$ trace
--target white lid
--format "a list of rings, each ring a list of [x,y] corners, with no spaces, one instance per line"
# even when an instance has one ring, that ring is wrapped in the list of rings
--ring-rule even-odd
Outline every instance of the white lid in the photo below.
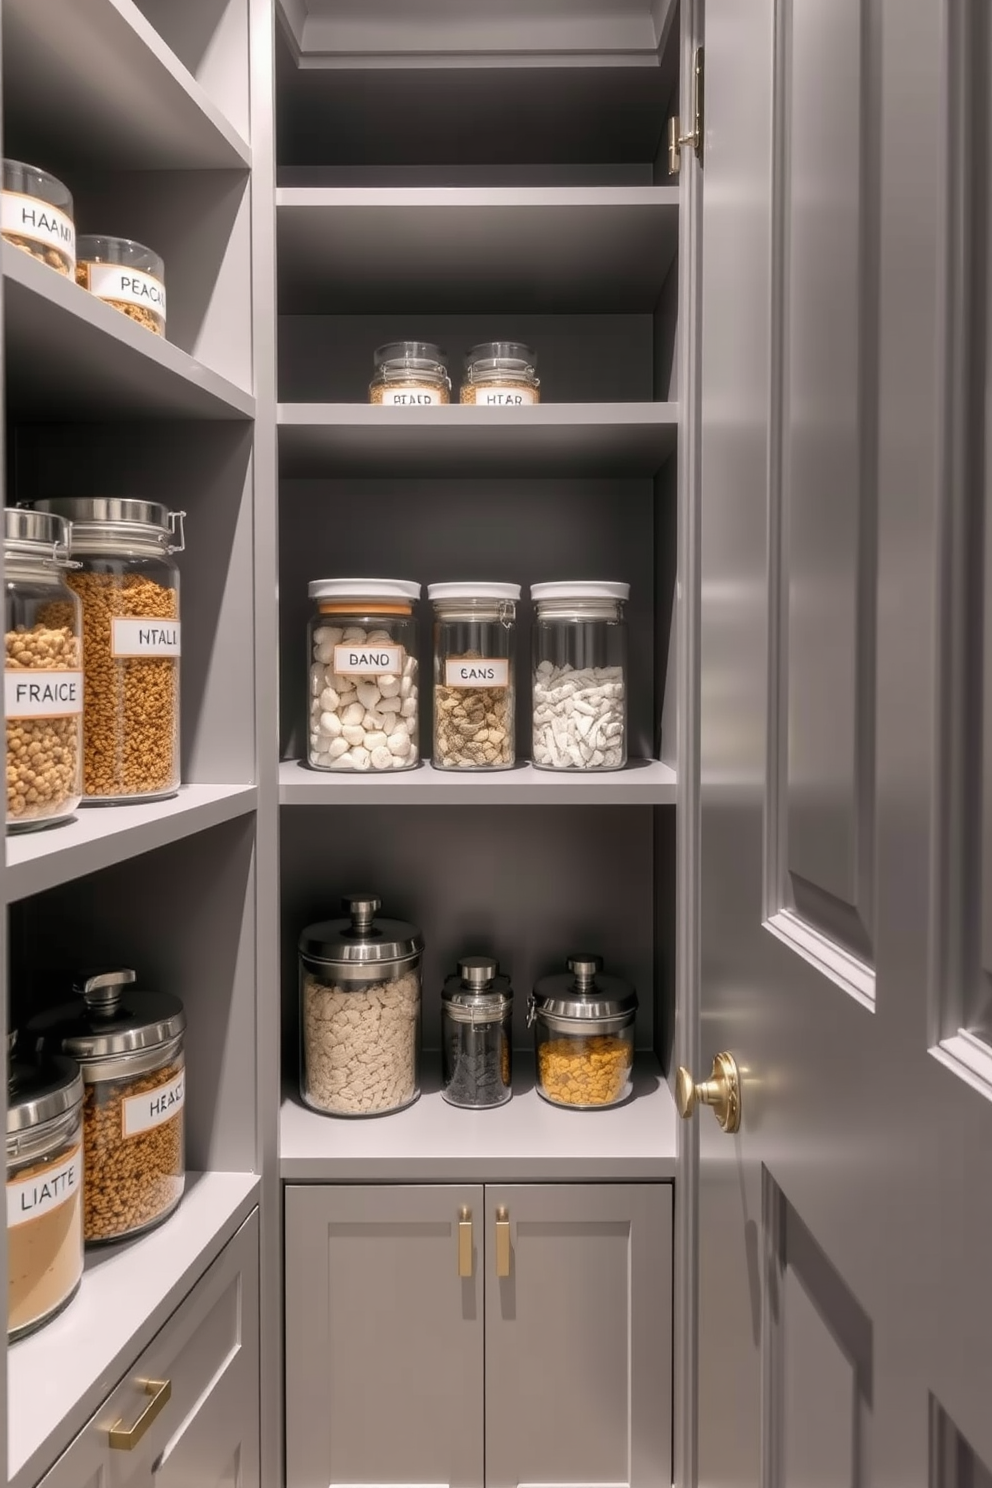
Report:
[[[398,599],[419,600],[421,596],[421,584],[409,581],[369,578],[349,578],[345,579],[322,579],[311,581],[308,585],[309,598],[328,598],[357,600],[368,599]]]
[[[531,587],[531,599],[535,601],[548,600],[610,599],[625,601],[629,599],[630,587],[628,583],[601,581],[557,581],[536,584]]]
[[[508,583],[492,582],[443,582],[428,585],[428,598],[433,601],[451,599],[489,599],[519,601],[521,593],[520,585]]]

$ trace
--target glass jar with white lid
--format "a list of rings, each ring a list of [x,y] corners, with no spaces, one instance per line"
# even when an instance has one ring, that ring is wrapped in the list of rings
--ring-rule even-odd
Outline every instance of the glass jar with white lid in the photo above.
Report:
[[[515,759],[515,624],[520,585],[497,582],[446,582],[429,585],[428,594],[434,608],[434,711],[433,766],[439,769],[490,770],[513,768]]]
[[[533,640],[533,761],[538,768],[553,770],[604,771],[623,769],[627,761],[627,630],[624,613],[630,590],[629,584],[604,581],[545,582],[531,586],[531,597],[536,606]]]

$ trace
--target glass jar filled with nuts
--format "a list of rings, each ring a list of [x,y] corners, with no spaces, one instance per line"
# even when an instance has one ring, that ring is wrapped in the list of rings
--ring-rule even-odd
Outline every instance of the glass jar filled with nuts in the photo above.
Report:
[[[7,831],[18,831],[46,826],[68,819],[78,806],[82,795],[83,701],[82,615],[78,598],[66,584],[69,536],[67,524],[58,516],[8,507],[5,511],[4,564],[6,635],[4,712],[6,721]]]
[[[507,583],[443,583],[430,584],[428,594],[434,608],[434,731],[432,764],[439,769],[487,770],[512,768],[515,763],[515,616],[521,586]]]
[[[460,392],[460,403],[481,406],[509,408],[539,403],[540,399],[540,382],[536,374],[536,353],[523,343],[496,342],[480,344],[472,348],[466,358],[464,379]]]
[[[378,347],[374,354],[374,372],[369,391],[369,403],[387,406],[422,407],[448,404],[450,400],[450,384],[444,352],[435,344],[412,341],[402,341]]]
[[[184,1105],[185,1101],[184,1012],[181,1000],[168,993],[137,989],[134,969],[115,969],[82,974],[73,986],[78,998],[32,1020],[27,1028],[42,1049],[59,1051],[78,1061],[83,1077],[84,1207],[84,1234],[87,1245],[111,1242],[141,1233],[161,1223],[181,1202],[185,1181]]]
[[[61,515],[72,523],[71,552],[79,567],[67,579],[82,603],[84,647],[84,800],[95,805],[165,798],[176,793],[180,782],[179,731],[181,634],[179,574],[173,555],[183,550],[183,512],[172,512],[158,503],[126,498],[57,498],[37,503],[38,508]]]
[[[567,961],[568,973],[543,977],[536,984],[528,1006],[528,1022],[535,1030],[538,1093],[552,1104],[582,1109],[592,1109],[617,1105],[631,1096],[635,1021],[638,1002],[635,988],[622,978],[602,973],[602,958],[592,955],[574,955]]]
[[[166,328],[166,298],[163,260],[156,252],[130,239],[115,237],[84,235],[77,240],[75,278],[79,285],[155,334],[164,336]]]
[[[63,275],[73,276],[76,251],[72,196],[67,187],[53,175],[35,166],[11,159],[3,159],[3,189],[0,198],[0,230],[5,241],[21,249]]]

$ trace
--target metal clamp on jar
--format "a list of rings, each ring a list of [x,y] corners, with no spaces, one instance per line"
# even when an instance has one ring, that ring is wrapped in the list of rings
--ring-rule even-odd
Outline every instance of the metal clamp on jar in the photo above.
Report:
[[[528,1004],[528,1024],[535,1027],[538,1093],[551,1103],[585,1110],[619,1104],[632,1094],[634,1027],[638,1002],[635,987],[619,977],[602,974],[602,958],[591,955],[576,955],[567,960],[570,975],[558,974],[538,980]]]
[[[348,896],[341,902],[350,917],[307,926],[299,940],[301,1019],[301,1095],[304,1102],[316,1111],[341,1116],[366,1116],[399,1110],[413,1103],[419,1095],[418,1075],[423,935],[413,924],[375,917],[381,906],[378,897],[363,894]]]
[[[455,1106],[476,1109],[505,1104],[511,1097],[513,992],[508,977],[499,975],[498,963],[491,956],[464,957],[458,964],[458,973],[445,981],[442,993],[442,1093],[444,1100]]]

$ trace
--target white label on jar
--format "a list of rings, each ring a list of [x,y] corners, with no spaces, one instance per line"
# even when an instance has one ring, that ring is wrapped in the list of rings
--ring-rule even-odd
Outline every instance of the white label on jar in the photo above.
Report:
[[[157,278],[145,272],[120,265],[87,263],[87,287],[97,298],[143,307],[166,318],[166,294],[164,285]]]
[[[82,1148],[78,1146],[60,1161],[26,1179],[8,1181],[7,1186],[7,1225],[10,1229],[40,1217],[68,1202],[81,1190],[83,1178]]]
[[[0,229],[4,235],[12,234],[58,250],[75,264],[75,231],[73,222],[64,212],[38,198],[11,191],[4,191],[0,203]]]
[[[154,657],[176,657],[180,656],[181,625],[178,620],[139,619],[115,617],[111,621],[112,627],[111,654],[115,657],[149,656]]]
[[[389,645],[350,645],[341,644],[334,647],[334,672],[340,675],[398,675],[402,673],[405,659],[404,647]]]
[[[477,406],[514,406],[535,404],[537,400],[537,391],[532,388],[481,384],[476,386],[475,402]]]
[[[381,400],[381,406],[430,406],[441,405],[441,394],[439,390],[427,388],[384,388]]]
[[[39,669],[6,669],[5,674],[5,715],[7,719],[30,718],[57,718],[78,715],[83,711],[83,673],[75,671],[50,671]]]
[[[185,1070],[167,1082],[155,1088],[127,1098],[122,1101],[122,1136],[126,1138],[145,1132],[169,1120],[183,1108],[185,1097]]]
[[[483,687],[488,688],[505,688],[509,686],[509,663],[507,659],[484,658],[467,658],[465,659],[447,659],[445,665],[445,682],[447,686],[457,688]]]

